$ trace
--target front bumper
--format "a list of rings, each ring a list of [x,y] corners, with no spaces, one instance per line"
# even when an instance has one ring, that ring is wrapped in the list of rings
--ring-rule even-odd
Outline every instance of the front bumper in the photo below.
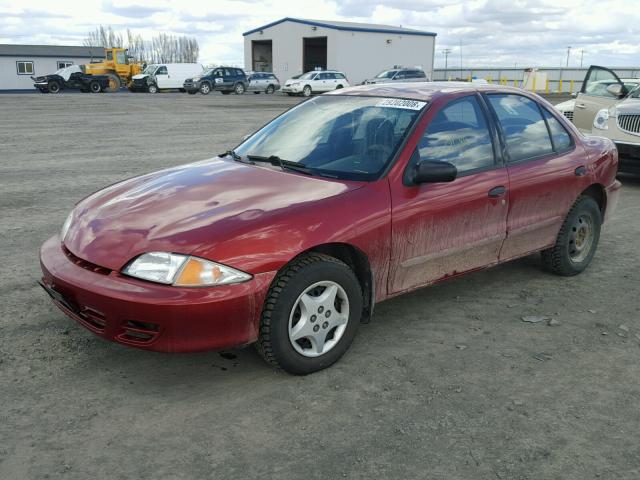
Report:
[[[640,174],[640,143],[623,142],[619,141],[614,141],[618,150],[619,158],[619,166],[618,170],[621,172]]]
[[[281,88],[281,92],[288,93],[301,93],[303,87],[299,85],[293,86],[288,86],[286,85]]]
[[[187,91],[199,91],[201,85],[201,81],[185,81],[183,85],[183,89]]]
[[[127,277],[116,271],[106,271],[73,256],[64,250],[57,235],[45,242],[41,248],[40,258],[43,275],[42,283],[56,305],[67,315],[94,333],[108,340],[144,349],[166,352],[182,352],[225,349],[254,342],[258,337],[259,320],[264,300],[271,282],[276,272],[257,274],[250,281],[239,284],[214,287],[192,288],[182,288],[152,283]]]

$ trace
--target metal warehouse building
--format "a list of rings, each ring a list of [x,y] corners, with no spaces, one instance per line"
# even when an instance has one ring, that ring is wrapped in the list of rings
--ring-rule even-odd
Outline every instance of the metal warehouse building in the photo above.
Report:
[[[24,45],[0,44],[0,90],[33,90],[33,82],[30,77],[33,76],[50,74],[61,68],[74,64],[82,64],[89,63],[93,60],[103,59],[105,55],[104,49],[100,47],[38,45]]]
[[[319,68],[325,68],[339,70],[345,73],[352,84],[358,83],[396,65],[407,67],[421,67],[431,78],[433,69],[435,42],[435,33],[385,25],[330,21],[323,21],[289,18],[284,18],[280,20],[244,33],[244,47],[245,69],[256,71],[273,71],[282,82],[295,75]]]

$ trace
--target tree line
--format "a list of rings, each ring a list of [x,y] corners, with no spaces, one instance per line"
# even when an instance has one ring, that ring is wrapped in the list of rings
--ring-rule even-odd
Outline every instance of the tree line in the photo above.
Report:
[[[199,45],[196,39],[192,37],[171,35],[162,32],[148,40],[144,40],[142,36],[127,29],[126,36],[114,31],[110,26],[105,28],[102,24],[94,31],[90,32],[83,41],[83,45],[110,48],[127,48],[130,56],[134,57],[137,61],[150,64],[155,63],[196,63],[199,55]]]

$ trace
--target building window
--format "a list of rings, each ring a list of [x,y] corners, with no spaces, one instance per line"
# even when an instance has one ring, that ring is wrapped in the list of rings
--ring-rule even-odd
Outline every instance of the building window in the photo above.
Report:
[[[20,75],[33,75],[34,73],[34,62],[32,61],[18,61],[16,62],[17,68],[17,74]]]
[[[58,70],[61,69],[71,66],[74,64],[72,61],[58,61],[57,64],[57,68]]]

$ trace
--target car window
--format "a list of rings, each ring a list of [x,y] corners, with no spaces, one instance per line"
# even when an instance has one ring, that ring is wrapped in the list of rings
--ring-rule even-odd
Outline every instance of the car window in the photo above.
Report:
[[[223,71],[221,70],[216,70],[213,72],[213,76],[216,77],[222,77],[223,75]]]
[[[403,71],[399,72],[398,72],[394,78],[395,79],[406,79],[407,77],[407,73]]]
[[[156,70],[155,75],[167,75],[168,73],[167,67],[165,66],[161,66]]]
[[[239,69],[236,69],[235,72],[236,75],[239,76],[243,76],[245,75],[243,71]]]
[[[128,64],[128,59],[126,53],[123,51],[120,51],[116,52],[116,62],[121,65]]]
[[[530,99],[520,95],[512,94],[489,94],[488,99],[497,116],[505,138],[510,161],[515,162],[548,154],[554,152],[546,125],[537,103]]]
[[[339,79],[344,79],[346,78],[344,74],[340,73],[334,73],[334,78]]]
[[[441,109],[431,121],[421,139],[418,147],[420,160],[451,162],[461,172],[492,166],[495,161],[491,136],[485,116],[475,96],[469,96],[452,102]]]
[[[300,104],[274,120],[234,150],[240,155],[267,157],[274,155],[286,161],[293,162],[311,168],[313,172],[343,179],[370,180],[376,179],[390,162],[427,102],[379,97],[339,96],[320,96]]]
[[[548,125],[555,151],[560,152],[565,151],[570,148],[573,144],[571,137],[564,127],[547,109],[543,108],[543,112]]]
[[[588,72],[588,77],[585,82],[583,88],[582,93],[590,95],[614,98],[616,97],[605,89],[610,85],[619,83],[613,72],[602,68],[595,67]]]

